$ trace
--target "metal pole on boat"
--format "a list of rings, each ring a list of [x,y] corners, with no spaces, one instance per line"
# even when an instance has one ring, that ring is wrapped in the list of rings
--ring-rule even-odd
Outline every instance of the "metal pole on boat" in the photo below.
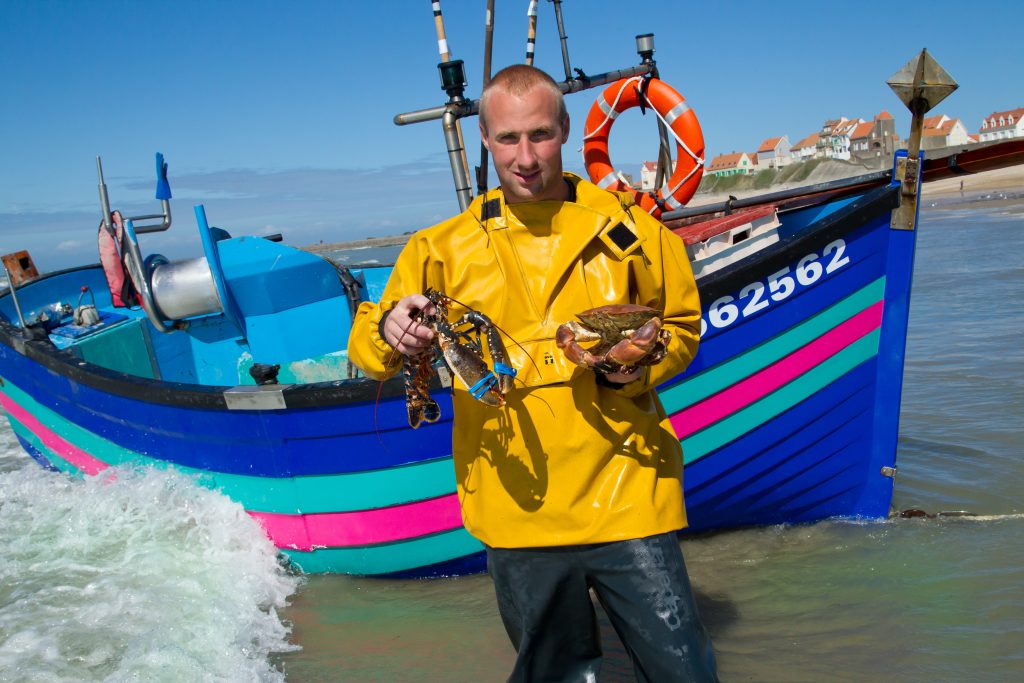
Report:
[[[464,211],[468,207],[472,197],[472,191],[468,179],[468,165],[466,159],[466,154],[462,139],[461,128],[457,115],[453,111],[449,110],[442,115],[442,127],[448,152],[460,210]]]
[[[495,6],[495,0],[488,0],[485,19],[485,41],[482,88],[486,88],[491,78],[491,66],[493,47],[494,12]],[[477,190],[480,195],[485,194],[488,188],[488,152],[486,147],[481,141],[480,154],[480,163],[476,170]]]
[[[526,65],[532,66],[534,62],[536,37],[538,0],[530,0],[528,11],[528,27],[527,44],[525,62]]]
[[[135,227],[136,233],[140,234],[164,231],[170,227],[172,222],[171,211],[169,200],[171,196],[170,189],[167,179],[167,165],[163,160],[162,153],[156,153],[157,171],[157,186],[156,199],[161,201],[161,213],[131,216],[124,218],[136,221],[160,219],[162,223],[151,225],[140,225]],[[103,224],[103,228],[109,231],[111,230],[111,213],[108,193],[103,174],[101,158],[97,155],[96,159],[99,184],[98,184]]]
[[[561,4],[562,0],[550,0],[554,5],[557,26],[560,39],[562,57],[566,81],[573,81],[572,71],[567,48],[567,37],[565,33]]]
[[[654,185],[655,191],[663,185],[667,174],[672,164],[670,142],[668,128],[660,117],[657,121],[659,136],[659,152]],[[650,71],[646,78],[659,78],[658,71],[653,55],[655,51],[654,42],[654,33],[636,35],[635,39],[637,52],[641,58],[642,64],[650,66]]]
[[[468,207],[472,192],[468,173],[469,169],[459,117],[446,112],[442,117],[442,125],[451,163],[458,200],[462,211]],[[439,66],[442,79],[442,86],[449,95],[449,104],[457,104],[463,99],[462,92],[466,84],[463,69],[461,83],[457,84],[447,77],[455,76],[454,67],[456,61],[460,70],[462,66],[461,60],[451,60],[451,54],[447,42],[440,0],[431,0],[432,9],[434,16],[441,62]]]
[[[447,104],[409,112],[397,114],[392,118],[395,125],[401,126],[440,119],[448,111],[452,111],[459,118],[464,118],[478,114],[479,108],[478,100],[463,99],[458,104]],[[587,75],[586,79],[575,79],[570,82],[559,82],[558,87],[565,94],[569,94],[600,87],[619,80],[644,75],[650,73],[650,68],[647,64],[616,70],[594,75]]]
[[[111,214],[108,193],[103,174],[101,158],[97,154],[96,159],[97,170],[99,182],[98,186],[101,206],[103,225],[104,229],[111,230]]]
[[[901,204],[892,214],[891,225],[892,229],[913,230],[916,222],[919,187],[921,141],[923,133],[924,115],[958,88],[958,84],[937,62],[925,48],[886,82],[910,111],[912,116],[907,159],[899,159],[895,179],[901,181]]]
[[[22,329],[27,329],[18,298],[15,291],[15,286],[10,272],[5,262],[2,263],[7,280],[9,293],[11,297]]]

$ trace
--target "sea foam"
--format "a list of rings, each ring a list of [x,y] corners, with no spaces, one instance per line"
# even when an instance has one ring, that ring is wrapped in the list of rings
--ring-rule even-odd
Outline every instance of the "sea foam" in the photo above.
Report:
[[[0,437],[0,679],[51,681],[180,681],[272,681],[285,679],[269,660],[272,653],[298,649],[287,641],[291,630],[277,615],[301,581],[281,567],[276,551],[255,521],[236,503],[174,471],[113,469],[83,480],[43,470],[21,453],[6,423],[1,425]]]

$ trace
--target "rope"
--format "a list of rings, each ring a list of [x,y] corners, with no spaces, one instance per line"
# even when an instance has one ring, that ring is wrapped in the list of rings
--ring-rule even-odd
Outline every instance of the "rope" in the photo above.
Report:
[[[585,134],[583,138],[584,141],[596,135],[603,128],[606,123],[614,118],[613,115],[625,89],[631,82],[638,81],[642,81],[641,77],[632,77],[625,80],[610,108],[610,112],[606,113],[605,118],[597,128],[588,134]]]

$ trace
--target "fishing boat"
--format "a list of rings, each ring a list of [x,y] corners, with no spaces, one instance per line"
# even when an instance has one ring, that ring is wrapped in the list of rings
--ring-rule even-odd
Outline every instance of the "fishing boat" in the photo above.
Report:
[[[101,209],[100,262],[40,275],[25,251],[3,257],[10,286],[0,298],[0,402],[23,449],[43,467],[76,475],[101,476],[109,467],[172,467],[241,503],[294,565],[304,571],[415,577],[462,574],[483,569],[482,545],[462,528],[451,457],[451,379],[441,366],[431,390],[440,405],[441,420],[416,430],[409,427],[402,381],[373,382],[348,363],[345,344],[356,305],[380,296],[391,268],[346,266],[271,238],[235,235],[210,225],[203,206],[194,207],[204,253],[178,262],[143,251],[145,234],[171,227],[167,166],[157,154],[157,214],[126,217],[111,209],[98,157]],[[812,521],[832,517],[885,518],[892,497],[902,373],[916,230],[918,183],[932,173],[971,172],[1003,163],[1005,145],[967,152],[939,165],[921,164],[913,134],[909,151],[898,154],[891,169],[859,178],[705,207],[668,209],[661,217],[688,245],[703,302],[701,347],[687,371],[658,388],[685,452],[685,495],[691,530]],[[446,104],[396,117],[398,123],[441,119],[461,205],[471,197],[458,120],[476,113],[477,102],[465,97],[460,65],[443,58],[441,72]],[[949,85],[924,53],[896,80],[914,114],[918,142],[923,113]],[[566,71],[565,93],[657,76],[651,36],[642,36],[639,66],[587,77]]]

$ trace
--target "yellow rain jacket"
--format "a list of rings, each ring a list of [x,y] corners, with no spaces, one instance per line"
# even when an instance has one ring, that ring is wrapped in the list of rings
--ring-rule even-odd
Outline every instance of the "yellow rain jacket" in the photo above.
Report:
[[[476,537],[489,546],[512,548],[598,543],[644,537],[685,527],[681,445],[653,388],[685,369],[697,350],[699,331],[699,299],[683,241],[635,205],[628,195],[608,192],[571,174],[564,175],[576,188],[576,200],[505,205],[499,189],[477,198],[464,213],[415,234],[401,253],[379,304],[363,302],[357,311],[349,342],[349,358],[370,376],[381,380],[400,371],[402,361],[377,331],[381,317],[403,297],[432,287],[489,316],[505,334],[509,358],[519,374],[504,408],[493,408],[475,400],[458,380],[453,380],[454,427],[453,456],[464,525]],[[665,327],[673,333],[666,358],[620,389],[601,385],[594,372],[571,364],[554,342],[557,327],[585,309],[613,303],[637,303],[663,311]],[[425,439],[432,426],[424,425]]]

